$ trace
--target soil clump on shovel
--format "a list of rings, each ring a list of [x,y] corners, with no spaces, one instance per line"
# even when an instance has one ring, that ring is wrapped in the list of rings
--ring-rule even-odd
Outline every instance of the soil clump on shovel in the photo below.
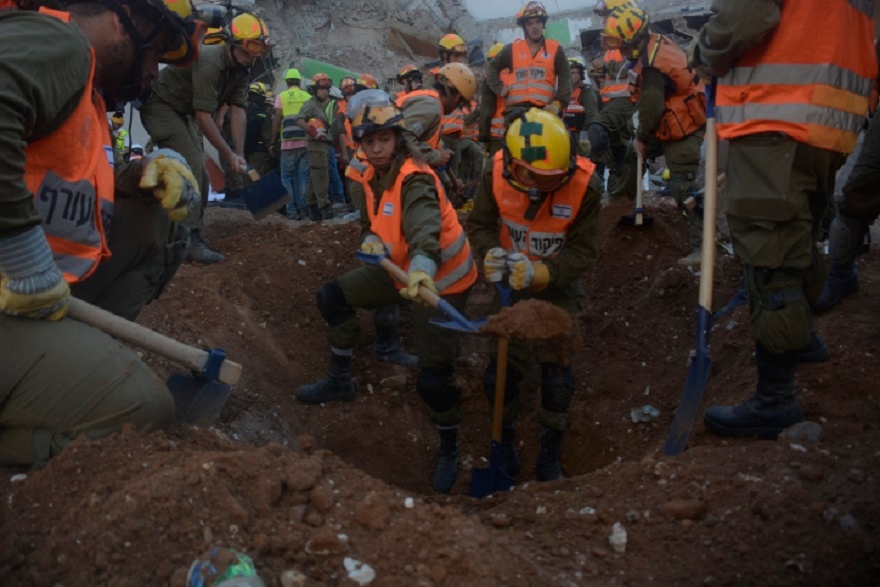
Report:
[[[510,339],[542,341],[566,336],[573,331],[574,323],[572,316],[563,309],[548,302],[532,299],[520,301],[510,307],[502,308],[500,312],[489,317],[486,325],[479,331],[484,334]]]

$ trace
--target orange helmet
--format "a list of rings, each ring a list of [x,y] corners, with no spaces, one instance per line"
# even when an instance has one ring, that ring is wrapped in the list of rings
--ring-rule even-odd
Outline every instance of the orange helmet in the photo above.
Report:
[[[329,89],[332,85],[332,80],[327,74],[323,73],[316,73],[312,78],[312,83],[314,88],[319,89]]]
[[[355,83],[355,90],[359,91],[367,89],[377,89],[379,88],[377,79],[370,74],[366,73],[362,73],[358,78]]]
[[[356,90],[356,82],[355,78],[348,76],[341,78],[339,82],[339,88],[344,96],[350,96],[354,94]]]
[[[412,64],[408,64],[401,68],[397,75],[396,79],[399,83],[403,84],[406,79],[414,79],[417,81],[421,81],[423,76],[421,72],[416,65]]]
[[[529,2],[520,9],[516,15],[516,24],[521,27],[527,19],[535,17],[540,18],[545,25],[548,19],[548,15],[545,7],[543,3],[535,0]]]

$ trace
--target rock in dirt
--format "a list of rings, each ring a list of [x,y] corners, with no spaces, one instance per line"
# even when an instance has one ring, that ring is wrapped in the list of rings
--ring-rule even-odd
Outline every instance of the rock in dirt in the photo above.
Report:
[[[696,520],[702,518],[706,511],[705,504],[701,501],[689,499],[673,499],[662,506],[663,511],[678,520]]]

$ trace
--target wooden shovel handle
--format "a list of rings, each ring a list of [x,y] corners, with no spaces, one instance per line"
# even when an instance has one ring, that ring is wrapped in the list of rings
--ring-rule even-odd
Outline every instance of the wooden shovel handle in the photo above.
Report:
[[[406,272],[386,257],[380,260],[379,265],[385,269],[398,281],[407,284],[408,276]],[[424,286],[419,286],[419,296],[432,307],[437,308],[441,300],[440,296]]]
[[[152,352],[179,363],[194,371],[201,372],[204,367],[209,355],[206,351],[189,346],[142,326],[124,319],[79,299],[70,297],[68,316],[76,320],[93,326],[122,341]],[[233,385],[240,380],[242,365],[225,359],[220,366],[218,380]]]

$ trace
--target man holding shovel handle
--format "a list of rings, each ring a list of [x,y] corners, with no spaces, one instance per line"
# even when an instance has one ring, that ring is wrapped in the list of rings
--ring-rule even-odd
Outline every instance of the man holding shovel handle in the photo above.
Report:
[[[528,299],[545,300],[575,315],[581,311],[584,292],[579,278],[597,258],[601,181],[594,173],[595,166],[587,159],[578,155],[571,136],[561,119],[549,112],[532,107],[513,120],[506,133],[503,149],[495,154],[482,179],[473,210],[468,220],[469,239],[482,259],[485,276],[489,282],[507,281],[513,290],[513,302]],[[514,444],[515,422],[519,415],[519,384],[527,367],[529,355],[534,354],[541,367],[541,406],[538,417],[541,424],[541,446],[537,466],[537,478],[541,481],[555,480],[563,475],[559,456],[562,438],[570,419],[568,411],[575,387],[568,357],[561,356],[558,348],[538,343],[532,354],[523,341],[510,340],[505,391],[500,463],[506,475],[514,476],[521,465]],[[490,402],[494,402],[497,356],[490,350],[490,362],[484,374],[484,389]]]

